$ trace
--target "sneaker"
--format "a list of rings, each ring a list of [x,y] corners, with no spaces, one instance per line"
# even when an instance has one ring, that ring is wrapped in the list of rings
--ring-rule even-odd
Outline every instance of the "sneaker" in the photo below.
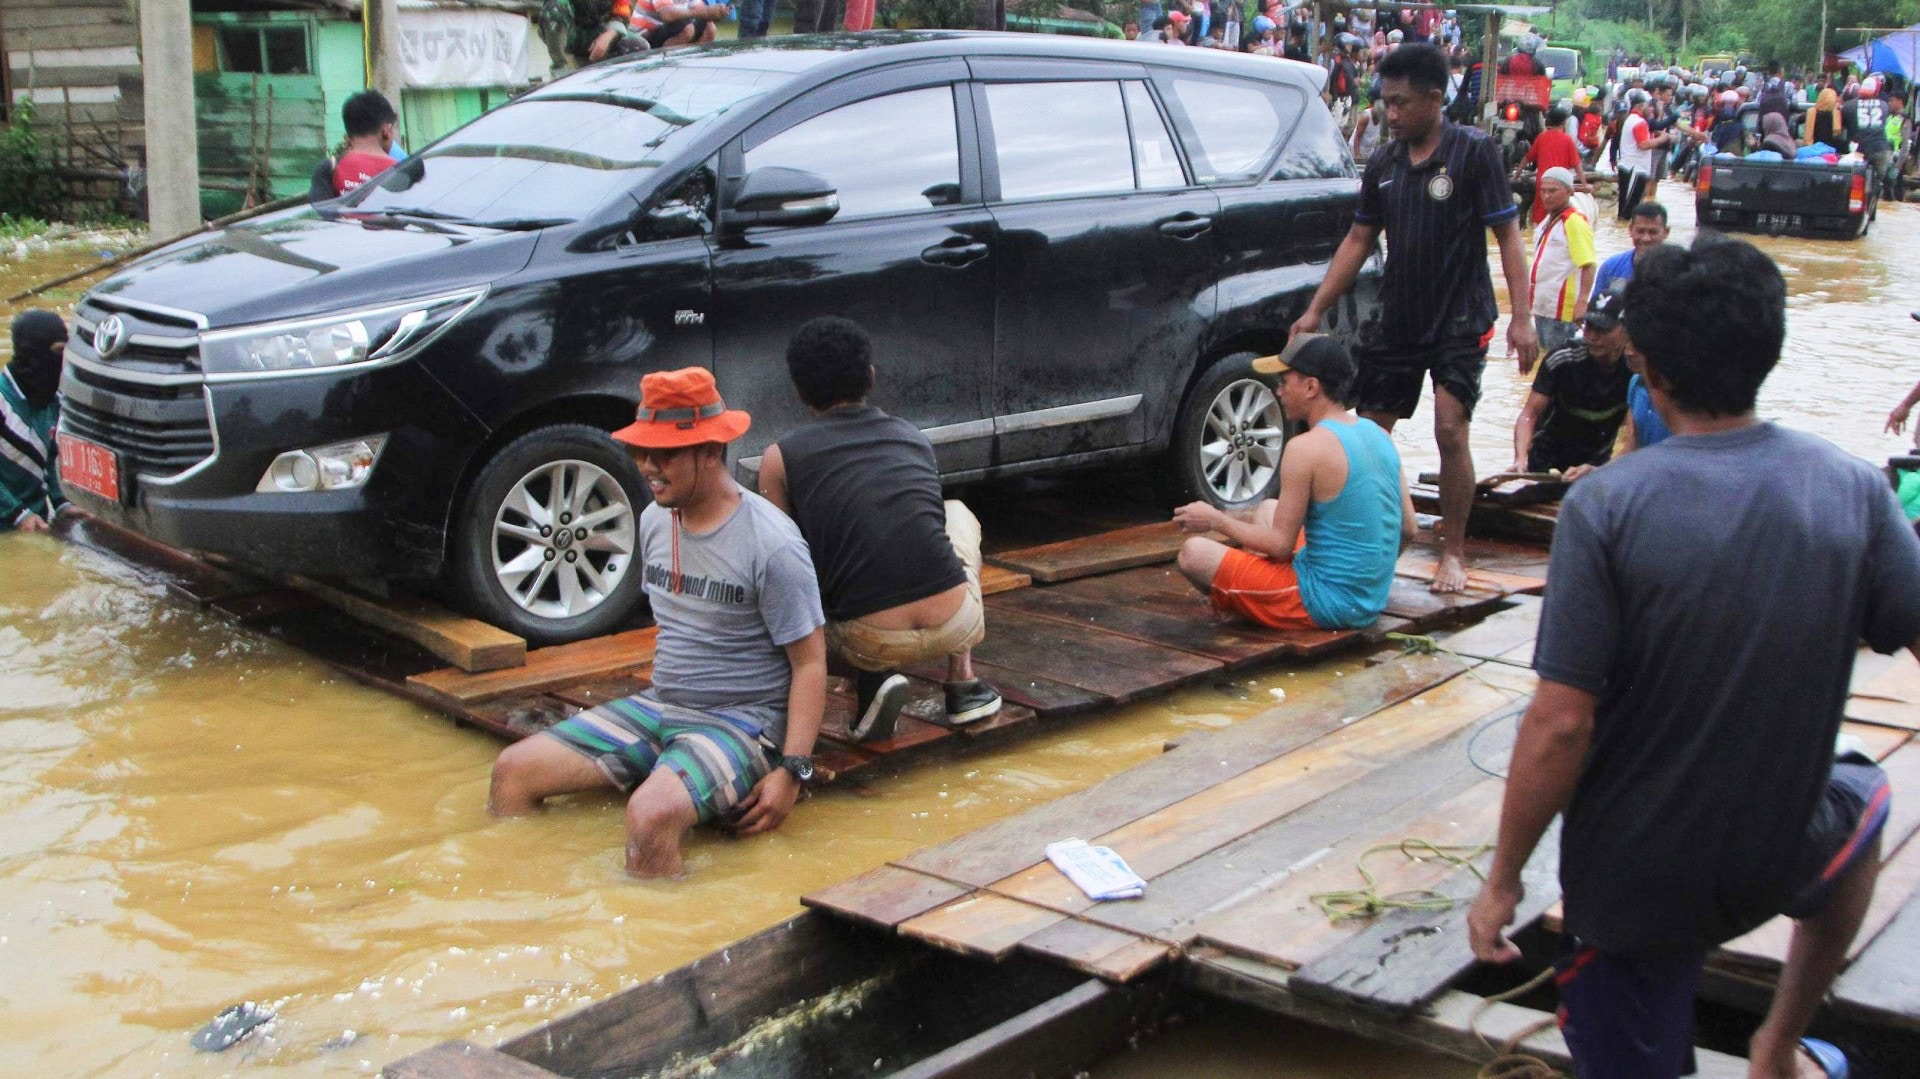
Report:
[[[909,698],[909,682],[905,676],[895,673],[862,671],[856,679],[856,713],[849,730],[849,737],[857,743],[890,738],[894,732],[897,720]]]
[[[992,717],[1002,709],[1002,698],[994,688],[980,679],[976,678],[965,682],[947,683],[945,687],[946,720],[953,725],[965,725]]]

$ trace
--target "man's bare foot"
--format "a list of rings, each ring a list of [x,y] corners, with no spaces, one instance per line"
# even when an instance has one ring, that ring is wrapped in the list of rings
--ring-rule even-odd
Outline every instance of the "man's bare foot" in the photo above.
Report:
[[[641,880],[659,879],[674,880],[683,879],[688,876],[677,840],[669,844],[654,842],[642,842],[630,839],[627,846],[625,868],[628,875]]]
[[[1450,552],[1442,552],[1430,586],[1430,591],[1443,594],[1463,592],[1468,585],[1468,574],[1461,555]]]

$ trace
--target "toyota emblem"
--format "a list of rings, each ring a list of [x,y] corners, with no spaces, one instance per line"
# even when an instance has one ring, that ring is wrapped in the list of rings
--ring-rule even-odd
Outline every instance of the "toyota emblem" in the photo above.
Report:
[[[119,315],[109,315],[98,324],[95,330],[93,342],[97,355],[102,359],[110,359],[118,353],[126,343],[128,332],[125,322]]]

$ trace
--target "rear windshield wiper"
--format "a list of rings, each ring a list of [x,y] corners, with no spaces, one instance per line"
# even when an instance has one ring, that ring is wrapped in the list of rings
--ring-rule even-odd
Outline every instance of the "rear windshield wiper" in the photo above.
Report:
[[[433,220],[464,222],[466,219],[462,216],[424,208],[408,207],[390,208],[373,212],[396,217],[410,217]]]
[[[469,222],[476,227],[512,231],[531,231],[571,223],[577,219],[568,217],[524,217],[487,221]]]
[[[411,227],[443,234],[459,234],[459,230],[426,218],[414,218],[414,214],[404,218],[385,212],[363,214],[350,212],[346,218],[369,228],[405,229]]]

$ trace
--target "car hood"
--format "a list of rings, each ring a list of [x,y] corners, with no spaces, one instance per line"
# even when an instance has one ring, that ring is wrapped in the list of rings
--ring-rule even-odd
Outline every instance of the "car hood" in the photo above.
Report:
[[[300,316],[489,283],[526,266],[540,233],[436,226],[378,227],[347,219],[333,220],[305,207],[191,237],[144,258],[96,286],[93,295],[198,313],[211,328]]]

